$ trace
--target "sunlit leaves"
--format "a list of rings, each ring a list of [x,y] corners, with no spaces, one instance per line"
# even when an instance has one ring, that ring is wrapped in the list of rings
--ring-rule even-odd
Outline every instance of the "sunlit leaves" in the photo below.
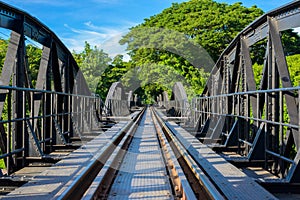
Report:
[[[256,18],[264,12],[256,7],[246,8],[241,3],[237,3],[230,5],[223,3],[218,3],[211,0],[192,0],[188,2],[179,3],[173,3],[171,7],[164,10],[159,14],[149,17],[144,23],[132,28],[130,32],[124,36],[120,43],[128,45],[129,53],[132,59],[132,63],[137,66],[154,66],[153,63],[160,67],[161,73],[167,81],[168,75],[164,70],[172,68],[181,77],[179,81],[187,82],[190,85],[192,90],[191,94],[195,95],[200,94],[202,90],[213,64],[211,57],[216,60],[225,48],[238,33]],[[144,75],[142,70],[143,77],[150,77],[152,73],[157,74],[156,70],[146,69]]]
[[[84,51],[78,54],[77,54],[73,51],[74,57],[80,68],[83,73],[84,76],[91,91],[94,92],[96,91],[96,88],[100,79],[99,79],[102,74],[109,65],[109,64],[111,60],[109,57],[107,53],[105,53],[102,49],[98,49],[96,45],[94,48],[91,48],[90,44],[86,42],[85,43],[85,47]]]

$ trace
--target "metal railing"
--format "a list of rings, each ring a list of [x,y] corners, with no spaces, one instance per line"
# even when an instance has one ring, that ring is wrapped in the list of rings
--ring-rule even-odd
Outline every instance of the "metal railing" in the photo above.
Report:
[[[193,98],[191,106],[191,120],[196,127],[197,123],[200,127],[199,130],[202,135],[203,142],[209,144],[215,142],[224,147],[233,146],[238,146],[238,152],[249,160],[257,160],[264,159],[266,168],[273,170],[280,176],[290,178],[287,171],[292,170],[296,165],[295,156],[298,155],[298,147],[288,152],[286,147],[287,141],[291,139],[293,134],[299,134],[300,120],[300,116],[294,116],[292,121],[290,116],[292,112],[288,109],[286,97],[292,97],[295,101],[297,111],[293,112],[299,114],[300,108],[300,86],[296,87],[242,92],[212,96]],[[274,162],[270,167],[269,161]]]
[[[4,109],[2,113],[0,123],[1,141],[6,144],[1,144],[1,150],[0,159],[4,159],[8,173],[13,172],[17,167],[26,165],[26,159],[34,157],[47,158],[50,152],[53,151],[55,145],[70,145],[74,137],[84,138],[84,132],[89,132],[99,126],[98,121],[101,111],[101,98],[94,96],[89,96],[43,90],[39,90],[27,88],[23,88],[8,86],[0,86],[0,96],[5,97],[4,105]],[[17,101],[22,103],[22,105],[16,105],[16,98],[22,97]],[[22,164],[18,164],[20,161]]]
[[[106,106],[105,104],[106,115],[109,116],[126,116],[130,114],[128,104],[128,100],[112,99],[107,99],[108,102]]]

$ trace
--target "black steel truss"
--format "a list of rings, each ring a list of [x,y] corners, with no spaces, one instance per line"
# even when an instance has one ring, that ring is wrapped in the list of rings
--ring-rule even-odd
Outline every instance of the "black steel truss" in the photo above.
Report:
[[[104,113],[108,116],[126,116],[130,114],[130,105],[133,103],[129,103],[133,101],[132,91],[129,92],[127,96],[126,98],[126,96],[124,88],[121,82],[114,82],[111,86],[108,92],[105,102]]]
[[[299,167],[300,151],[300,134],[299,130],[300,122],[299,105],[300,86],[292,86],[281,37],[282,31],[300,27],[300,1],[293,2],[261,16],[237,35],[220,56],[210,75],[203,93],[200,98],[194,98],[191,103],[190,108],[189,122],[193,125],[200,140],[219,151],[226,151],[234,149],[241,155],[237,158],[226,157],[233,162],[251,163],[255,162],[260,163],[265,168],[281,178],[283,182],[300,183],[300,171]],[[256,85],[252,59],[251,50],[259,43],[264,43],[266,48],[262,75],[259,86]],[[288,121],[284,119],[284,115],[288,116]],[[180,112],[181,107],[176,112]]]
[[[101,99],[92,95],[80,70],[71,53],[67,48],[51,30],[35,18],[24,12],[10,6],[0,1],[0,27],[11,30],[11,34],[0,79],[0,113],[1,117],[0,126],[0,159],[4,158],[8,173],[12,172],[25,166],[29,158],[49,158],[50,153],[54,150],[56,145],[71,145],[73,137],[78,137],[82,138],[84,133],[100,127],[98,121],[101,103]],[[42,45],[42,54],[36,83],[34,88],[29,74],[28,63],[25,40],[32,39]]]
[[[235,147],[240,155],[240,159],[247,162],[257,161],[273,173],[281,177],[283,181],[291,183],[300,183],[299,161],[300,157],[300,138],[299,131],[300,121],[299,110],[300,88],[292,85],[281,39],[281,32],[290,29],[300,26],[300,1],[294,1],[289,4],[265,14],[247,27],[234,39],[221,55],[212,71],[202,96],[193,100],[189,106],[182,84],[176,83],[173,89],[174,100],[168,101],[166,92],[159,99],[166,108],[174,107],[177,115],[189,117],[199,135],[199,139],[217,149],[225,152],[227,148]],[[57,144],[70,145],[73,137],[82,137],[82,133],[89,132],[98,127],[98,121],[102,103],[100,99],[92,95],[79,68],[70,52],[51,30],[35,18],[0,1],[0,27],[11,30],[11,34],[0,79],[0,112],[1,116],[0,127],[0,145],[1,153],[0,158],[4,158],[9,173],[26,165],[29,158],[34,157],[47,158]],[[129,114],[128,101],[132,101],[132,97],[125,98],[125,94],[120,83],[115,83],[110,90],[106,104],[106,113],[117,116]],[[35,88],[30,80],[25,41],[27,37],[43,45],[41,61]],[[260,41],[266,41],[266,47],[263,74],[259,86],[256,85],[251,57],[251,49]],[[282,118],[287,112],[288,122]]]

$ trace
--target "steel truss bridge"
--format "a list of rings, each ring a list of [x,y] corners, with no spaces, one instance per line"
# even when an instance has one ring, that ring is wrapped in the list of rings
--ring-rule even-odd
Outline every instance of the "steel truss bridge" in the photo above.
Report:
[[[11,31],[9,42],[0,78],[0,157],[6,166],[1,172],[0,186],[4,189],[2,198],[21,199],[27,198],[90,199],[109,199],[140,198],[167,199],[274,199],[289,195],[297,195],[300,191],[300,130],[300,86],[293,86],[280,33],[300,26],[300,1],[294,1],[288,4],[261,16],[237,35],[220,56],[210,75],[202,95],[188,101],[183,85],[179,82],[174,84],[171,99],[166,91],[157,97],[157,107],[135,107],[137,98],[132,91],[126,93],[121,83],[117,82],[112,85],[104,102],[89,90],[83,75],[69,50],[51,30],[38,20],[27,13],[0,2],[0,27]],[[42,45],[42,53],[37,80],[31,80],[26,44],[28,38]],[[251,56],[255,45],[263,43],[266,47],[262,73],[259,86],[255,81]]]

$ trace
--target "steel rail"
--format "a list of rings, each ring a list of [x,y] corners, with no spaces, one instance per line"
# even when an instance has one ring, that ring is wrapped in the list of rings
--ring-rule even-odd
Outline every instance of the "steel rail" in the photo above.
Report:
[[[221,191],[220,192],[199,167],[192,157],[191,157],[178,140],[174,135],[170,129],[166,126],[164,122],[161,118],[157,113],[156,111],[153,111],[154,115],[163,131],[172,149],[172,150],[175,154],[188,180],[195,194],[198,199],[225,199],[225,198]]]
[[[116,148],[109,160],[105,163],[105,165],[89,189],[85,194],[82,199],[86,200],[95,199],[107,199],[109,193],[116,176],[122,164],[124,158],[127,152],[125,151],[128,149],[132,139],[138,126],[139,120],[142,119],[142,114],[140,114],[138,119],[136,123],[132,125],[133,126],[129,129],[131,130],[127,137],[124,137],[123,141],[119,144],[120,148]],[[177,192],[179,188],[181,186],[173,184],[172,187],[175,191],[172,193],[176,193],[176,196],[178,198],[182,199],[183,195],[180,195],[183,193]],[[188,199],[196,199],[191,190],[187,193],[189,194]],[[177,182],[175,183],[178,183],[178,179]],[[163,151],[162,154],[164,153]]]
[[[117,135],[115,135],[111,141],[105,145],[101,151],[96,155],[94,159],[85,169],[81,174],[81,175],[77,177],[67,189],[63,191],[63,193],[57,198],[62,200],[73,199],[79,199],[83,196],[98,174],[114,151],[118,146],[126,134],[130,133],[132,131],[132,127],[136,124],[140,117],[143,113],[143,111],[138,115],[119,131]]]
[[[298,91],[300,90],[300,86],[296,86],[296,87],[283,88],[279,88],[264,90],[258,90],[252,91],[240,92],[224,94],[220,94],[211,96],[204,96],[193,98],[196,99],[204,99],[202,100],[208,99],[212,99],[220,97],[232,97],[246,95],[263,94],[267,93],[284,92],[288,93],[286,92]]]
[[[104,147],[102,151],[96,157],[86,168],[63,193],[59,195],[58,199],[82,199],[86,200],[95,199],[107,199],[109,193],[117,173],[121,166],[127,151],[138,126],[144,114],[145,110],[144,108],[134,119],[131,123],[128,123],[112,141]],[[162,122],[151,108],[151,115],[163,157],[164,160],[171,179],[170,183],[172,186],[174,197],[176,199],[224,199],[224,198],[204,174],[197,165],[182,148],[177,140],[165,132],[169,131],[166,126],[161,124]]]
[[[4,94],[9,92],[9,90],[10,90],[27,92],[38,93],[49,94],[53,94],[65,96],[78,97],[93,99],[101,99],[100,97],[91,95],[87,95],[77,94],[69,93],[59,92],[51,90],[43,90],[31,88],[18,87],[14,86],[10,86],[0,85],[0,94]],[[3,91],[5,90],[8,90],[7,92]]]
[[[119,145],[120,148],[116,148],[109,159],[105,164],[104,168],[100,172],[91,185],[91,186],[86,192],[82,199],[88,200],[89,199],[107,199],[111,186],[113,183],[115,176],[119,169],[126,154],[128,148],[130,144],[138,126],[144,114],[146,109],[145,108],[135,117],[137,117],[135,121],[131,126],[129,130],[125,136],[123,138]]]
[[[175,154],[172,150],[171,146],[168,141],[154,113],[153,109],[151,109],[151,114],[152,118],[157,134],[157,136],[159,140],[162,154],[170,176],[173,186],[176,198],[179,198],[184,200],[187,199],[196,199],[196,196],[192,189],[187,177],[185,175],[182,168],[179,163]]]
[[[297,125],[289,124],[281,122],[276,122],[268,120],[252,117],[243,116],[234,114],[223,114],[212,112],[200,111],[196,111],[197,113],[208,114],[215,116],[224,117],[238,118],[243,119],[252,120],[258,122],[263,122],[269,124],[275,125],[279,125],[291,128],[297,129],[300,127]]]

